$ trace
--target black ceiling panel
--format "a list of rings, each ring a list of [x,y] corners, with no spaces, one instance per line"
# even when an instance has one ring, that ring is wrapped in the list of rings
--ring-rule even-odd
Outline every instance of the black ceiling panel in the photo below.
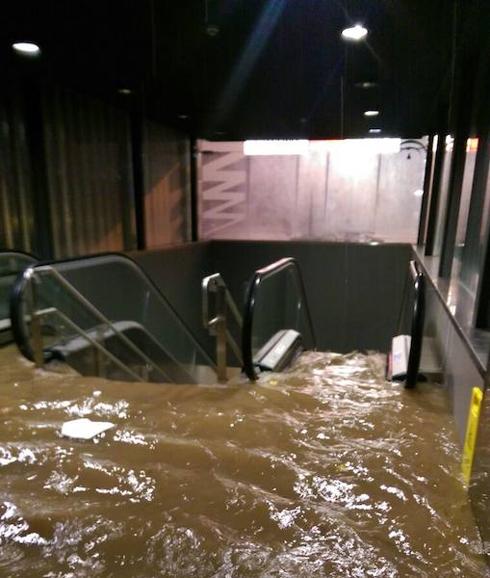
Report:
[[[185,126],[201,137],[227,139],[258,137],[295,137],[330,138],[364,136],[375,123],[386,135],[417,136],[433,130],[438,108],[447,101],[451,84],[453,51],[462,38],[454,35],[461,9],[473,0],[346,0],[116,0],[27,0],[3,3],[0,33],[0,63],[6,75],[39,76],[43,82],[62,84],[112,99],[120,99],[118,88],[132,88],[132,98],[141,100],[149,116]],[[42,54],[37,63],[13,54],[10,46],[13,40],[31,39],[41,44]],[[360,21],[370,30],[366,41],[348,44],[339,37],[343,27]],[[366,119],[362,114],[367,108],[381,111],[377,119]],[[360,82],[376,82],[373,88],[361,88]]]

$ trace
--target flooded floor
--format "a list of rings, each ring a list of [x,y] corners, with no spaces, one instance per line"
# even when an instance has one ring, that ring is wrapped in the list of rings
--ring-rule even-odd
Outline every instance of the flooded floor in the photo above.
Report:
[[[384,381],[384,357],[380,355],[305,353],[293,372],[271,376],[256,385],[220,388],[119,383],[35,370],[11,348],[0,349],[0,544],[0,576],[10,577],[236,577],[476,577],[487,576],[471,511],[459,475],[459,455],[454,428],[441,390],[426,385],[411,393]],[[76,442],[60,437],[61,422],[79,417],[113,421],[117,425],[97,442]]]

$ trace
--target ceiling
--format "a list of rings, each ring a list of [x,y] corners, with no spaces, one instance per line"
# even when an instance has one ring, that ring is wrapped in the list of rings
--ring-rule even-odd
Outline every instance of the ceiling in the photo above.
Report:
[[[0,64],[8,81],[10,76],[35,77],[45,83],[67,85],[127,106],[129,102],[141,105],[148,116],[182,126],[196,136],[220,140],[252,138],[331,138],[367,136],[370,128],[382,128],[381,136],[415,137],[432,131],[441,105],[446,107],[451,84],[452,56],[454,48],[453,11],[465,3],[460,0],[97,0],[27,0],[3,4],[0,32]],[[41,45],[42,55],[37,59],[21,57],[11,51],[12,41],[30,39]],[[360,21],[370,30],[367,39],[358,43],[342,41],[340,34],[343,27]],[[368,109],[380,110],[379,117],[368,119],[362,113]],[[362,82],[376,82],[373,88],[360,88]],[[131,88],[131,95],[118,93],[121,88]]]

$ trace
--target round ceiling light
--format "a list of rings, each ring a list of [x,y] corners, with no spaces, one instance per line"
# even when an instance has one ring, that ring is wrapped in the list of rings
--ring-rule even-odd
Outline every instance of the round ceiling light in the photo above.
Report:
[[[379,115],[379,110],[368,110],[364,112],[364,116],[367,117],[375,117]]]
[[[369,133],[374,134],[378,134],[382,132],[380,128],[371,128],[370,130],[369,128]]]
[[[342,38],[347,39],[345,40],[359,41],[365,38],[368,34],[368,30],[364,26],[360,24],[355,25],[344,29],[341,34]]]
[[[220,30],[220,28],[216,25],[212,24],[208,24],[206,28],[206,34],[210,37],[214,38],[215,37],[219,34]]]
[[[374,88],[378,86],[378,83],[373,81],[361,81],[355,83],[355,87],[365,89],[369,89]]]
[[[41,51],[40,47],[36,44],[32,42],[27,42],[17,42],[12,44],[12,48],[18,53],[25,55],[31,56],[35,56],[40,55]]]

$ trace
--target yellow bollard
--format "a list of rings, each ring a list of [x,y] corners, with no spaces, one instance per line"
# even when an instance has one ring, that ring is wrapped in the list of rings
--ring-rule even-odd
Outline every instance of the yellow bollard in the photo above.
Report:
[[[467,426],[464,445],[462,462],[461,467],[465,483],[469,485],[471,474],[474,455],[476,444],[479,419],[483,396],[482,390],[478,387],[474,387],[472,390],[472,394],[468,417]]]

